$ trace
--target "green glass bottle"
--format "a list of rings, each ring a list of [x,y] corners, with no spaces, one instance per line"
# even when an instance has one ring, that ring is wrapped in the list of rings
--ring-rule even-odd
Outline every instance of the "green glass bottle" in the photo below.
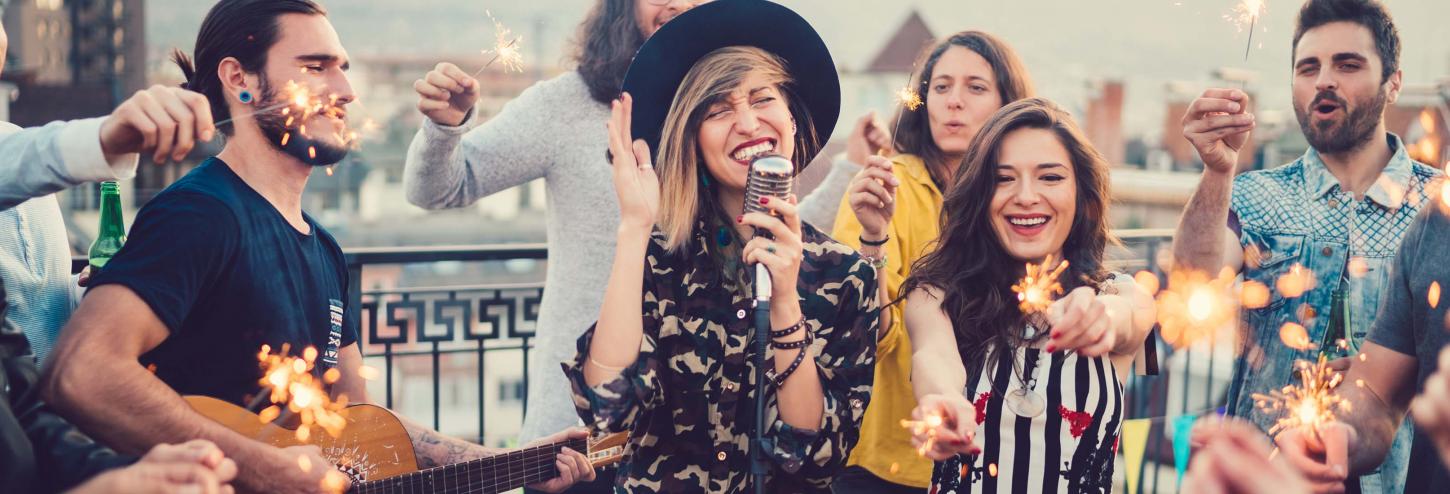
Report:
[[[96,239],[90,248],[88,253],[89,263],[93,272],[103,268],[112,256],[121,249],[126,240],[126,232],[122,215],[120,198],[117,182],[102,182],[101,187],[101,198],[100,221]]]

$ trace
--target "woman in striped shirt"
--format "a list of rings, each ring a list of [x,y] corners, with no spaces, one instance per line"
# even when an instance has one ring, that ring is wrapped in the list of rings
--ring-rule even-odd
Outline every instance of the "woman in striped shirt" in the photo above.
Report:
[[[916,428],[914,442],[935,462],[930,492],[1110,492],[1117,437],[1122,418],[1122,380],[1155,317],[1152,298],[1134,287],[1130,277],[1108,274],[1101,262],[1107,242],[1108,166],[1064,111],[1046,99],[1030,98],[999,109],[976,136],[944,202],[941,235],[937,248],[919,261],[901,291],[907,294],[904,318],[913,345],[913,387],[919,403],[912,416],[924,424]],[[1065,293],[1046,308],[1020,304],[1012,288],[1024,275],[1027,263],[1043,263],[1055,268],[1059,258],[1070,262],[1059,278]]]

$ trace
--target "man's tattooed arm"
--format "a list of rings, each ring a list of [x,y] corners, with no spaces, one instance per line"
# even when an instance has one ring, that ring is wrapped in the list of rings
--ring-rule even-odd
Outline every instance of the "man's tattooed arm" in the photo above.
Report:
[[[400,416],[412,442],[419,468],[423,469],[463,462],[496,454],[502,451],[448,436],[426,427]]]

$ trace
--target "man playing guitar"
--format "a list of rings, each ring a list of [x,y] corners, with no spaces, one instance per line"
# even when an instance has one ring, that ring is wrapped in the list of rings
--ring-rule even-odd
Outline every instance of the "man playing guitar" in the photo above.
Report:
[[[187,78],[186,88],[206,95],[211,110],[193,115],[156,102],[140,109],[174,127],[183,148],[211,139],[215,127],[227,136],[224,149],[151,200],[138,214],[126,246],[90,279],[90,292],[71,319],[46,366],[42,393],[55,408],[103,441],[124,452],[142,452],[157,444],[207,438],[221,448],[240,467],[236,485],[243,490],[262,492],[320,492],[347,487],[317,446],[277,447],[198,413],[181,395],[205,395],[238,405],[260,392],[257,351],[264,346],[318,349],[318,374],[334,368],[341,374],[330,393],[354,403],[368,402],[357,341],[358,307],[347,306],[348,269],[337,242],[301,209],[302,192],[313,169],[339,162],[347,153],[346,106],[357,98],[347,80],[348,58],[323,8],[310,0],[221,0],[208,12],[195,45],[195,63],[179,52],[175,57]],[[466,442],[399,418],[420,468],[431,468],[489,457],[502,451]],[[535,489],[556,492],[595,475],[584,453],[566,447],[551,455],[548,474],[531,477]],[[578,428],[541,439],[544,444],[583,439],[588,432]]]

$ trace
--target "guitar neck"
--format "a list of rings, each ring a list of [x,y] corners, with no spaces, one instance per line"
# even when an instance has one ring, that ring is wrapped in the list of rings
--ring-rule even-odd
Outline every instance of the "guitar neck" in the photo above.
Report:
[[[354,486],[350,492],[359,494],[376,493],[435,493],[450,494],[459,493],[482,494],[503,492],[557,477],[556,457],[564,446],[576,451],[588,453],[588,441],[581,438],[516,450],[470,461],[437,467],[378,480],[364,482]]]

